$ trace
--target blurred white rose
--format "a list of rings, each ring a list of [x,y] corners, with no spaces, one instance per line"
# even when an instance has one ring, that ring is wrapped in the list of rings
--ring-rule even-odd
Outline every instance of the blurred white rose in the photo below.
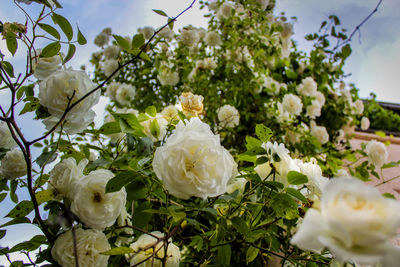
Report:
[[[248,181],[244,178],[234,178],[234,179],[230,181],[227,187],[227,193],[230,194],[236,191],[237,190],[239,190],[240,193],[243,193],[247,182]]]
[[[105,193],[105,189],[107,182],[115,176],[110,170],[100,169],[91,172],[85,177],[79,180],[79,184],[75,185],[73,200],[71,204],[71,211],[76,214],[83,223],[89,227],[101,230],[114,224],[114,223],[120,214],[122,209],[125,208],[126,198],[126,192],[124,187],[120,191],[109,193]]]
[[[111,247],[105,235],[101,231],[90,229],[85,230],[81,228],[75,229],[77,253],[78,253],[79,266],[96,267],[104,267],[108,266],[108,262],[109,256],[100,254],[101,253],[111,249]],[[51,255],[61,266],[68,267],[75,266],[75,257],[72,230],[69,230],[58,237],[51,250]]]
[[[54,188],[59,195],[67,197],[72,199],[74,195],[74,189],[79,180],[84,177],[83,172],[84,169],[88,163],[88,159],[83,159],[77,164],[74,158],[70,157],[63,160],[54,166],[54,168],[50,171],[49,176],[50,176],[48,181],[50,189]]]
[[[363,130],[367,130],[370,126],[370,122],[368,118],[366,117],[362,117],[361,122],[361,129]]]
[[[321,114],[321,108],[322,108],[320,104],[317,100],[313,100],[311,103],[311,105],[308,105],[306,109],[306,116],[307,116],[312,119],[316,119],[315,118],[320,116]]]
[[[106,60],[111,59],[117,59],[119,56],[121,50],[119,46],[113,45],[106,47],[103,51],[104,56]]]
[[[355,114],[360,115],[363,113],[364,109],[364,105],[362,100],[356,100],[353,105]]]
[[[106,45],[107,43],[108,45],[109,39],[109,35],[105,33],[101,32],[103,33],[101,33],[96,36],[94,40],[94,44],[95,44],[100,47],[102,47]]]
[[[149,40],[153,35],[155,31],[154,30],[152,27],[146,26],[147,27],[139,28],[138,31],[139,33],[143,34],[144,38],[147,40]]]
[[[168,121],[162,114],[158,113],[157,113],[155,117],[153,117],[149,116],[149,119],[145,121],[140,122],[140,123],[144,128],[144,132],[148,137],[152,139],[153,142],[163,140],[167,132]],[[155,136],[156,133],[151,131],[151,125],[155,120],[158,124],[159,130],[158,136]]]
[[[11,149],[17,146],[17,144],[14,140],[8,127],[6,122],[2,121],[0,121],[0,148],[9,149]]]
[[[301,113],[303,105],[301,100],[297,95],[291,94],[285,94],[283,98],[282,103],[283,109],[292,115],[298,116]]]
[[[237,172],[237,165],[227,150],[220,145],[219,136],[213,134],[208,125],[202,122],[197,118],[193,118],[185,124],[180,120],[175,131],[167,140],[163,146],[157,148],[155,154],[153,162],[153,169],[159,179],[163,181],[165,187],[173,196],[183,199],[187,199],[193,196],[202,198],[213,197],[217,196],[226,192],[227,185],[231,177],[235,176]]]
[[[203,101],[204,97],[200,95],[194,95],[193,93],[189,92],[184,92],[179,96],[180,104],[181,102],[182,112],[188,117],[194,117],[198,116],[203,113]]]
[[[107,59],[103,64],[103,69],[105,76],[109,77],[114,71],[118,69],[119,65],[118,60],[114,59]],[[119,73],[119,71],[113,75],[114,77],[118,75]]]
[[[136,94],[136,88],[130,84],[122,83],[117,89],[115,94],[115,98],[118,102],[120,104],[124,106],[129,106],[131,102],[134,98]]]
[[[314,96],[321,106],[322,107],[325,103],[326,100],[324,94],[322,92],[318,91],[317,91]]]
[[[170,122],[175,119],[178,119],[178,110],[175,106],[171,105],[170,105],[166,107],[161,111],[161,115],[163,115],[165,119],[169,122]]]
[[[179,74],[177,71],[174,71],[167,66],[161,66],[161,67],[157,76],[158,79],[163,86],[169,85],[174,86],[180,81]]]
[[[312,125],[311,128],[311,133],[321,144],[325,144],[329,142],[329,135],[325,127],[323,126]]]
[[[182,29],[178,38],[179,41],[183,44],[188,47],[191,47],[199,42],[200,38],[196,30],[194,29]]]
[[[230,3],[224,2],[219,8],[217,14],[216,14],[218,18],[228,18],[232,15],[233,7]]]
[[[299,94],[305,96],[315,96],[315,95],[317,91],[317,84],[313,79],[312,77],[306,77],[308,78],[303,79],[300,85],[298,85],[296,89]]]
[[[7,179],[13,179],[21,177],[27,174],[27,167],[25,159],[23,153],[20,149],[16,148],[12,150],[8,151],[1,161],[0,172],[1,176]]]
[[[217,110],[218,114],[218,120],[220,121],[220,125],[223,127],[232,128],[238,125],[239,125],[239,120],[240,116],[239,113],[236,108],[230,105],[225,105],[223,106]]]
[[[368,160],[373,164],[379,167],[380,167],[387,161],[388,157],[388,153],[386,148],[384,144],[375,140],[370,140],[367,144],[365,149],[368,156]]]
[[[40,104],[46,107],[51,115],[51,116],[43,121],[47,129],[51,128],[62,116],[69,103],[74,103],[95,88],[95,86],[85,72],[72,70],[61,70],[52,74],[45,80],[39,84],[39,98]],[[99,101],[100,95],[100,90],[97,90],[73,108],[66,116],[65,121],[64,130],[69,134],[73,134],[81,131],[87,127],[87,125],[93,121],[95,114],[91,109]]]
[[[32,60],[32,68],[34,72],[33,74],[37,79],[42,80],[46,79],[48,77],[53,73],[58,70],[61,69],[62,59],[62,55],[58,54],[52,57],[40,57],[41,49],[36,49],[37,57],[33,59]]]
[[[165,241],[157,242],[158,241],[154,236],[156,236],[160,238],[164,237],[164,234],[158,231],[150,232],[153,236],[145,234],[140,236],[137,241],[130,245],[130,246],[136,253],[132,255],[127,255],[126,257],[129,262],[131,266],[156,267],[160,267],[164,266],[161,259],[166,258],[165,267],[179,267],[180,262],[181,258],[181,254],[179,249],[176,245],[172,243],[171,239],[167,240],[168,244],[165,256]],[[139,265],[135,265],[143,261],[145,261]],[[152,258],[153,252],[156,257]],[[154,247],[148,247],[154,245]]]
[[[222,42],[220,35],[217,32],[213,31],[209,32],[208,31],[205,35],[204,40],[208,46],[219,46],[223,43]]]
[[[365,184],[356,178],[346,177],[342,177],[333,179],[324,187],[319,210],[312,208],[308,210],[297,232],[290,242],[305,250],[310,250],[320,253],[324,248],[328,248],[334,257],[338,260],[343,262],[346,261],[358,264],[375,264],[383,261],[386,257],[391,257],[394,252],[393,247],[390,243],[390,238],[394,237],[398,228],[400,227],[400,205],[398,201],[392,199],[384,198],[376,188],[370,187]],[[391,264],[385,266],[397,266],[398,262],[395,264]]]

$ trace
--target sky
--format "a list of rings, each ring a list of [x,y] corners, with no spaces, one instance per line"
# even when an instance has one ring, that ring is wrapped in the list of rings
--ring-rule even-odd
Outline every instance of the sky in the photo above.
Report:
[[[400,59],[400,7],[398,0],[384,0],[378,10],[362,27],[351,43],[353,51],[345,66],[345,71],[352,74],[347,81],[355,83],[361,97],[366,98],[372,92],[376,92],[378,100],[396,103],[400,103],[400,95],[397,77],[399,73]],[[93,43],[94,38],[104,27],[112,27],[113,33],[124,36],[128,35],[132,36],[138,27],[151,26],[156,28],[162,26],[167,19],[154,13],[152,9],[162,9],[170,16],[174,16],[190,4],[192,0],[68,0],[64,1],[60,0],[64,7],[58,12],[68,18],[72,25],[78,25],[88,40],[88,45],[78,48],[75,58],[68,64],[74,68],[78,68],[83,64],[88,64],[91,53],[99,50]],[[351,32],[376,6],[379,0],[277,0],[276,15],[285,10],[286,16],[297,16],[297,21],[294,25],[294,39],[302,51],[309,51],[311,43],[304,40],[305,34],[317,31],[322,21],[332,14],[337,15],[341,20],[343,26]],[[0,18],[2,22],[11,21],[24,22],[24,14],[13,5],[13,0],[0,0]],[[177,28],[191,24],[198,27],[206,27],[206,19],[202,17],[203,11],[198,10],[200,4],[196,3],[193,8],[181,17],[176,24]],[[26,232],[38,233],[32,225],[31,229],[27,227],[23,231],[17,227],[12,228],[0,242],[0,246],[4,245],[11,246],[26,239]],[[30,129],[44,129],[40,122],[34,122],[29,114],[22,122],[22,127],[28,138],[33,140],[39,133]],[[21,68],[26,56],[21,49],[11,61]],[[0,93],[0,105],[7,106],[8,99],[4,89]],[[10,60],[4,41],[0,39],[0,51]],[[37,10],[38,5],[23,5],[29,12]],[[0,210],[0,224],[8,220],[2,219],[6,212],[4,208]],[[4,257],[0,257],[0,265],[8,265]],[[26,197],[25,193],[21,192],[21,198]],[[2,207],[8,204],[3,202]]]

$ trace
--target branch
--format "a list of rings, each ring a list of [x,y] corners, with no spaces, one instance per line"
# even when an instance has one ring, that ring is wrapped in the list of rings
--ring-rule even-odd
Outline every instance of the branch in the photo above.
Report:
[[[379,0],[379,1],[374,10],[365,18],[364,19],[360,24],[358,24],[350,35],[344,42],[340,43],[339,43],[333,48],[333,52],[334,51],[344,45],[350,42],[351,42],[352,39],[354,35],[358,32],[360,33],[360,29],[363,25],[366,22],[371,18],[373,14],[377,12],[379,7],[381,4],[383,0]]]
[[[87,93],[75,102],[68,107],[66,109],[57,123],[43,136],[33,140],[29,142],[30,145],[40,141],[46,138],[53,132],[54,132],[66,117],[69,112],[76,106],[92,94],[103,87],[118,71],[130,64],[136,61],[144,51],[158,33],[178,19],[181,15],[188,11],[191,7],[192,8],[196,0],[193,0],[191,4],[176,16],[170,19],[166,24],[156,31],[154,33],[152,36],[145,44],[140,50],[138,54],[134,58],[123,64],[118,66],[118,68],[112,72],[110,76],[108,76],[105,80],[92,90]]]

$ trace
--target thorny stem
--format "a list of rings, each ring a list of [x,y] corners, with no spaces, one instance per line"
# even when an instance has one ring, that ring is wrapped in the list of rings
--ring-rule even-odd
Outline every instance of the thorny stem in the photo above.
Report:
[[[380,183],[374,186],[377,187],[392,181],[393,180],[400,178],[400,175],[393,177],[387,180],[385,180]]]

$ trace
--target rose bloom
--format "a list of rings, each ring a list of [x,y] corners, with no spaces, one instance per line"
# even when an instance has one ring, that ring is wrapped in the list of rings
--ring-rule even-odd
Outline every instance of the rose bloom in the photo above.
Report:
[[[103,54],[106,60],[111,59],[117,59],[119,56],[121,50],[119,46],[113,45],[107,47],[103,50]]]
[[[79,266],[96,267],[107,267],[109,256],[100,254],[100,253],[112,249],[105,235],[100,231],[92,229],[85,230],[81,228],[75,229],[77,253],[78,254]],[[51,254],[54,260],[56,260],[62,267],[71,267],[76,266],[75,261],[74,244],[72,230],[69,230],[58,237],[51,250]]]
[[[233,7],[231,4],[224,2],[219,8],[217,14],[216,14],[218,18],[228,18],[232,15]]]
[[[53,73],[60,69],[61,69],[62,57],[60,54],[58,54],[52,57],[40,57],[41,49],[38,49],[37,51],[36,49],[37,57],[32,59],[32,67],[34,72],[33,74],[37,79],[42,80],[46,79],[48,77]]]
[[[365,149],[368,156],[368,160],[373,164],[379,167],[380,167],[387,161],[388,157],[388,153],[386,148],[384,144],[375,140],[370,140],[367,144]]]
[[[8,151],[1,161],[0,171],[0,175],[5,178],[8,179],[13,179],[21,177],[25,175],[27,171],[27,167],[25,159],[22,151],[16,148],[12,150]]]
[[[232,180],[231,180],[227,186],[227,193],[230,194],[236,191],[237,190],[239,190],[240,193],[242,193],[244,192],[247,181],[245,178],[236,178]]]
[[[301,100],[298,96],[291,94],[286,94],[283,99],[282,102],[283,109],[288,112],[292,115],[298,116],[301,113],[303,105]]]
[[[323,126],[312,125],[311,129],[311,133],[321,144],[325,144],[329,142],[329,135],[325,127]]]
[[[317,84],[313,79],[312,77],[308,77],[304,79],[303,79],[300,85],[298,85],[296,89],[299,94],[305,96],[313,96],[316,94],[317,90]]]
[[[75,186],[73,199],[71,205],[71,211],[78,216],[83,223],[89,227],[101,230],[107,227],[112,226],[120,214],[122,209],[125,208],[126,198],[126,192],[124,187],[120,191],[109,193],[105,193],[105,189],[107,182],[115,176],[110,170],[100,169],[91,172],[85,177],[79,180],[79,183]]]
[[[183,29],[180,34],[178,38],[180,42],[184,45],[188,47],[190,47],[198,43],[200,39],[199,34],[198,36],[197,30],[193,29]]]
[[[315,118],[320,116],[321,114],[321,108],[322,108],[320,104],[317,100],[313,100],[311,103],[311,105],[308,105],[306,109],[306,116],[307,116],[312,119],[316,119]]]
[[[102,47],[106,45],[109,41],[109,35],[103,32],[101,33],[96,36],[94,40],[94,44],[95,44],[100,47]]]
[[[133,86],[129,84],[122,83],[117,89],[115,96],[115,98],[118,102],[119,103],[124,106],[129,106],[131,101],[133,100],[136,94],[136,88]]]
[[[130,246],[136,253],[132,255],[127,255],[126,257],[129,262],[131,266],[152,267],[162,267],[163,265],[162,259],[166,256],[166,260],[165,267],[179,267],[181,256],[179,248],[171,242],[171,238],[168,241],[167,251],[165,256],[165,245],[164,241],[158,242],[157,244],[157,239],[150,235],[144,234],[139,237],[137,241],[130,245]],[[160,238],[164,237],[164,234],[158,231],[152,231],[151,234]],[[135,265],[143,261],[145,262],[138,265]],[[153,252],[156,257],[152,258]],[[149,247],[153,245],[155,247]],[[148,258],[148,260],[144,261],[144,260]]]
[[[363,113],[364,109],[364,105],[362,100],[357,100],[354,102],[354,106],[355,114],[360,115]]]
[[[208,46],[219,46],[223,43],[222,42],[220,35],[217,32],[213,31],[209,32],[208,31],[205,35],[204,40]]]
[[[158,113],[157,113],[155,117],[153,117],[149,116],[149,119],[145,121],[140,122],[140,123],[144,128],[144,132],[148,137],[152,139],[153,142],[160,141],[164,138],[167,132],[168,121],[162,114]],[[151,123],[155,120],[156,120],[159,126],[160,131],[158,136],[154,136],[152,132],[151,131]]]
[[[8,127],[6,122],[2,121],[0,121],[0,148],[9,149],[11,149],[17,146],[16,142],[14,140]]]
[[[174,32],[168,27],[164,27],[158,34],[159,37],[164,38],[168,40],[172,39],[174,36]]]
[[[235,126],[239,125],[239,117],[240,117],[239,113],[235,107],[229,105],[225,105],[218,109],[218,118],[222,127],[231,128],[235,127]]]
[[[119,66],[118,60],[114,59],[107,59],[103,64],[103,69],[105,76],[109,77]],[[113,75],[118,75],[119,73],[119,71],[115,74]]]
[[[170,105],[166,107],[161,111],[161,115],[163,115],[165,119],[169,122],[171,122],[173,120],[178,118],[178,110],[175,106],[171,105]]]
[[[139,27],[138,32],[142,34],[146,40],[149,40],[153,35],[155,31],[154,30],[152,27],[147,26],[147,27],[140,28]]]
[[[174,86],[178,83],[180,79],[179,77],[179,73],[170,69],[166,66],[162,67],[157,76],[158,80],[160,81],[161,85],[165,86],[170,85],[170,86]]]
[[[323,92],[317,91],[314,96],[315,98],[316,96],[316,101],[318,101],[321,106],[322,107],[325,103],[325,99],[326,101],[324,94],[322,93]]]
[[[363,130],[367,130],[370,126],[370,122],[368,118],[366,117],[362,117],[361,122],[361,129]]]
[[[73,200],[74,194],[74,189],[79,180],[84,177],[83,172],[84,169],[88,163],[88,159],[83,159],[77,164],[74,158],[70,157],[63,160],[54,166],[54,168],[50,171],[49,176],[50,176],[48,181],[50,189],[55,189],[59,195],[67,197]]]
[[[358,264],[375,264],[391,258],[397,257],[397,262],[384,264],[384,266],[397,266],[400,259],[400,253],[395,253],[398,255],[391,255],[394,251],[393,247],[390,243],[390,238],[395,236],[397,230],[400,226],[400,205],[398,201],[392,199],[384,198],[376,188],[370,187],[359,180],[351,177],[340,177],[332,180],[323,188],[320,209],[311,208],[307,212],[302,223],[297,232],[292,238],[291,243],[305,250],[310,250],[320,253],[324,248],[328,248],[334,257],[338,260],[343,262],[346,261]]]
[[[209,126],[195,117],[185,124],[180,120],[175,131],[166,141],[164,145],[157,148],[155,154],[153,162],[153,169],[158,178],[163,181],[165,188],[173,195],[178,198],[187,199],[193,196],[205,199],[208,197],[214,197],[226,192],[227,185],[230,179],[236,175],[237,171],[237,165],[229,153],[220,143],[219,136],[212,133]]]
[[[116,100],[116,94],[118,90],[119,87],[122,86],[122,83],[118,82],[112,82],[107,86],[106,90],[106,94],[110,99],[115,100]]]
[[[73,103],[92,90],[95,86],[85,72],[72,70],[61,70],[52,74],[45,80],[39,84],[39,100],[40,104],[47,108],[51,116],[43,121],[47,129],[51,128],[59,119],[63,114],[68,105],[69,102]],[[99,101],[100,95],[100,90],[97,90],[73,108],[67,115],[65,120],[66,122],[63,129],[69,134],[73,134],[81,131],[87,127],[87,125],[93,121],[95,114],[91,109]],[[68,98],[72,98],[71,102]]]
[[[203,110],[203,101],[204,97],[200,95],[194,95],[193,93],[189,92],[183,92],[179,98],[180,102],[181,102],[182,110],[185,115],[189,117],[194,117],[199,115],[202,114]]]

